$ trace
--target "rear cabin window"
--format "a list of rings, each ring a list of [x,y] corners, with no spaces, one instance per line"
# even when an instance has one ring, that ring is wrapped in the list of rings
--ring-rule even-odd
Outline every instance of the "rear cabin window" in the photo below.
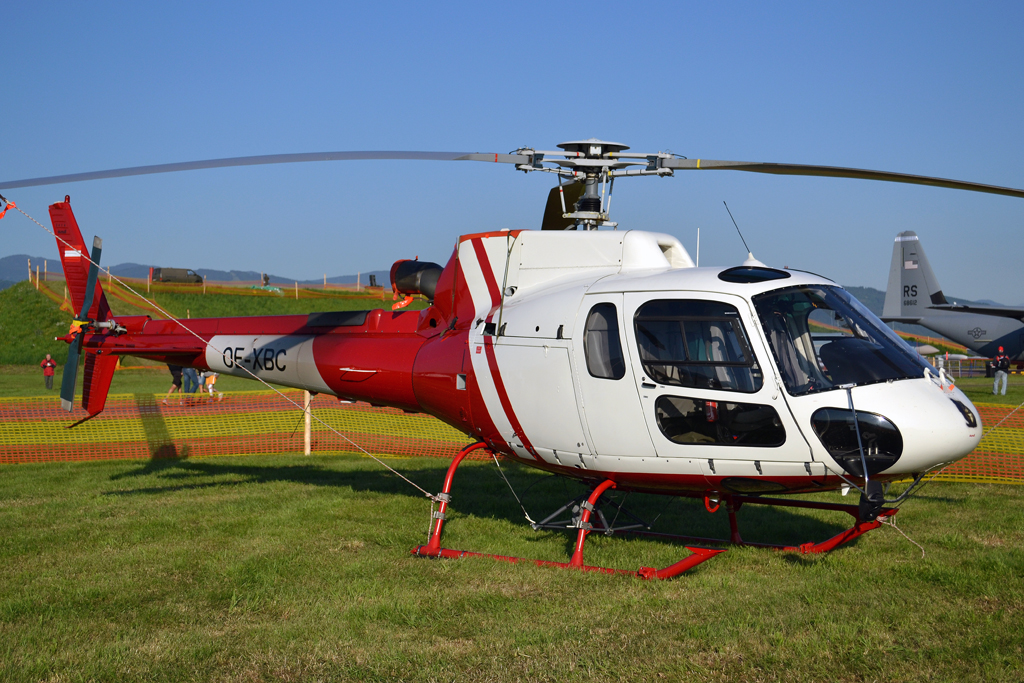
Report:
[[[786,433],[777,413],[771,406],[744,403],[724,402],[674,396],[662,396],[657,399],[655,407],[657,423],[664,436],[676,444],[700,444],[769,447],[781,446],[786,441]]]
[[[763,384],[763,375],[751,350],[737,308],[722,302],[702,300],[653,300],[643,305],[636,313],[634,321],[641,362],[646,373],[653,381],[667,385],[752,393],[757,392]]]
[[[620,339],[615,305],[610,303],[599,303],[592,308],[588,315],[583,338],[586,361],[589,373],[594,377],[617,380],[625,375],[625,366]]]

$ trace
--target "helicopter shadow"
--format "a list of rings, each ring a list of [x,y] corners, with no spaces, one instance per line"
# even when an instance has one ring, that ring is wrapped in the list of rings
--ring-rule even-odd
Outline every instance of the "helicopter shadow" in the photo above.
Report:
[[[302,485],[348,489],[357,492],[422,497],[410,484],[383,468],[333,467],[330,461],[314,463],[300,460],[288,465],[255,465],[242,458],[190,459],[188,446],[178,446],[169,431],[159,399],[151,394],[135,394],[134,399],[146,438],[150,458],[131,469],[111,476],[111,482],[156,477],[162,485],[123,489],[107,492],[111,496],[161,495],[181,491],[287,482]],[[527,511],[537,521],[574,499],[589,494],[589,485],[505,460],[500,471],[490,463],[465,463],[454,477],[452,512],[522,524]],[[641,520],[652,532],[714,539],[729,539],[730,528],[724,507],[715,514],[708,514],[702,500],[653,494],[609,492],[603,499],[622,507],[620,513],[614,505],[603,505],[607,520],[613,525]],[[846,515],[840,512],[828,522],[792,509],[744,505],[737,514],[741,532],[746,541],[795,545],[811,540],[824,540],[845,529]],[[431,493],[441,489],[449,461],[440,459],[425,467],[422,461],[404,461],[395,468]],[[564,534],[567,554],[573,553],[576,528],[538,530],[539,535]],[[680,538],[650,537],[671,545],[680,546],[694,543]],[[572,515],[568,510],[557,518],[569,524]]]
[[[172,452],[160,439],[159,420],[153,419],[155,456],[129,470],[110,476],[111,482],[156,477],[162,484],[107,491],[108,496],[138,496],[167,494],[180,491],[288,482],[301,485],[347,489],[356,492],[420,497],[424,496],[392,472],[381,469],[333,467],[329,463],[298,462],[286,465],[249,464],[242,458],[193,459],[163,455]],[[577,497],[589,493],[587,484],[505,461],[500,471],[491,463],[465,463],[455,475],[450,511],[460,514],[524,524],[524,508],[534,520],[540,520]],[[624,524],[630,514],[649,525],[652,532],[724,540],[729,538],[729,522],[724,506],[715,514],[708,514],[702,500],[663,495],[615,492],[607,497],[625,510],[617,514],[613,506],[604,506],[608,522]],[[827,539],[848,527],[848,515],[837,513],[828,521],[784,508],[746,505],[736,514],[745,541],[791,545]],[[448,463],[440,459],[434,467],[414,461],[399,462],[395,469],[430,492],[441,490]],[[538,535],[564,534],[567,554],[572,552],[577,529],[539,529]],[[692,540],[657,536],[647,538],[675,546],[694,545]],[[509,490],[510,485],[522,501],[522,508]],[[558,519],[568,521],[572,515],[567,510]],[[630,538],[638,538],[629,532],[620,535]]]

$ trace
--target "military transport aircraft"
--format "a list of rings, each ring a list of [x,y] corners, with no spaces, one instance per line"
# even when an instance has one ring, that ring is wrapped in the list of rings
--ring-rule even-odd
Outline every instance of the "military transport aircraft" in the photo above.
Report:
[[[744,503],[837,510],[853,515],[856,524],[828,540],[790,548],[802,552],[825,552],[880,525],[909,493],[886,499],[886,483],[922,477],[971,453],[983,436],[979,416],[970,401],[843,288],[816,274],[768,267],[752,257],[736,267],[696,267],[683,245],[672,235],[620,227],[608,218],[614,180],[626,176],[673,176],[676,171],[724,170],[885,180],[1024,197],[1022,190],[896,173],[820,166],[685,159],[672,154],[628,152],[628,146],[594,139],[560,144],[558,150],[519,149],[509,154],[352,152],[211,160],[0,183],[0,189],[220,166],[336,159],[423,159],[504,163],[522,171],[552,173],[558,182],[550,192],[541,230],[483,231],[459,237],[447,265],[401,260],[391,268],[391,288],[404,299],[391,310],[182,320],[112,315],[97,277],[101,243],[89,255],[67,196],[50,207],[50,217],[77,317],[65,340],[72,345],[60,398],[71,410],[79,354],[86,356],[82,405],[90,416],[102,410],[118,356],[131,355],[272,382],[338,397],[428,413],[463,431],[474,442],[455,455],[436,503],[429,542],[413,551],[431,557],[461,557],[471,553],[441,548],[440,540],[456,468],[469,451],[485,449],[526,465],[586,482],[593,491],[562,508],[575,511],[568,522],[543,521],[535,527],[576,529],[577,541],[570,563],[542,563],[612,572],[582,563],[587,533],[636,530],[636,524],[609,522],[602,509],[617,508],[608,489],[702,498],[710,513],[725,503],[734,542],[742,542],[734,513]],[[861,491],[859,506],[765,496],[852,488]],[[665,569],[642,568],[634,573],[651,579],[674,576],[722,551],[693,546],[691,555]],[[397,310],[413,295],[423,295],[431,304],[423,311]]]
[[[990,306],[964,305],[948,301],[941,289],[924,251],[919,238],[913,230],[898,233],[895,241],[882,316],[882,321],[921,325],[986,357],[994,357],[1001,346],[1012,359],[1024,361],[1024,309]]]

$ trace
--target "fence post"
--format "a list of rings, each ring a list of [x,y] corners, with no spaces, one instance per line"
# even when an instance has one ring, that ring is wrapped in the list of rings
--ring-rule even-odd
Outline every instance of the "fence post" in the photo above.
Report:
[[[298,291],[297,280],[295,283],[295,298],[297,301],[299,297],[298,295]]]
[[[324,274],[324,290],[328,289],[327,288],[327,281],[326,274]]]
[[[304,455],[311,455],[311,411],[310,407],[311,401],[311,393],[307,390],[303,390],[303,397],[304,421]]]
[[[35,286],[37,290],[39,289],[40,285],[40,280],[39,267],[37,263],[36,270],[36,279]]]

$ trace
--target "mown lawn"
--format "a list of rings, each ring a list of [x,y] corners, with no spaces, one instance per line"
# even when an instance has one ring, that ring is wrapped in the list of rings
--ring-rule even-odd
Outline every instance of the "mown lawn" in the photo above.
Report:
[[[1024,402],[1024,376],[1018,375],[1009,375],[1006,395],[992,393],[993,382],[992,378],[964,378],[955,380],[956,385],[975,403],[989,403],[1008,404],[1016,407]]]
[[[371,461],[356,457],[260,456],[195,460],[32,464],[0,468],[0,680],[202,680],[545,681],[588,680],[901,681],[1009,681],[1024,678],[1024,507],[1019,486],[931,484],[897,515],[898,525],[925,548],[926,555],[888,526],[826,556],[811,556],[737,547],[675,580],[658,582],[479,560],[431,561],[408,556],[409,549],[425,540],[430,502]],[[531,531],[492,463],[465,463],[457,477],[445,546],[565,561],[572,543],[569,534]],[[845,514],[746,507],[738,514],[749,540],[794,542],[822,539],[844,528]],[[591,535],[586,561],[627,569],[671,564],[687,553],[677,542]],[[662,530],[721,535],[728,529],[724,512],[708,516],[700,502],[632,495],[628,505]],[[576,484],[509,465],[510,478],[533,517],[544,515],[578,492]],[[429,490],[438,491],[446,463],[440,460],[399,460],[391,463]]]

